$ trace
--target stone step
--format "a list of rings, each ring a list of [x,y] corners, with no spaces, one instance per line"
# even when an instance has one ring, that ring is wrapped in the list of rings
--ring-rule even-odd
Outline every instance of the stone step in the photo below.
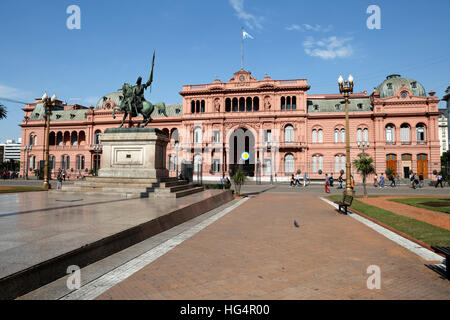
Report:
[[[144,184],[148,184],[157,183],[158,181],[157,179],[141,178],[117,178],[111,177],[113,178],[99,177],[86,177],[85,181],[88,182],[109,183],[125,183],[123,184],[131,183],[131,184],[135,183]]]
[[[74,182],[73,186],[82,187],[109,187],[113,188],[115,187],[124,188],[142,188],[153,187],[157,187],[160,185],[157,183],[121,183],[105,182],[101,182],[79,181],[75,183]]]
[[[176,192],[195,187],[191,184],[181,184],[183,185],[179,185],[171,187],[162,187],[156,188],[155,187],[154,192],[159,193],[163,192],[166,193]]]
[[[196,193],[204,191],[204,187],[192,187],[187,189],[175,192],[157,192],[151,193],[150,192],[149,197],[154,198],[179,198],[190,195]]]

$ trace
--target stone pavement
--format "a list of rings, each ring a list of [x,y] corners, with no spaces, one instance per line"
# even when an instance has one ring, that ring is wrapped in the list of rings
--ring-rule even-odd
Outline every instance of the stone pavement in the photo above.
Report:
[[[365,198],[358,199],[361,201],[368,204],[386,209],[397,214],[405,216],[426,222],[445,229],[450,230],[450,214],[444,213],[408,205],[406,204],[394,202],[389,200],[390,199],[406,198],[411,196],[400,197],[398,196],[391,196],[387,197]],[[426,198],[427,197],[437,197],[433,196],[420,195],[420,197]]]
[[[157,202],[150,199],[117,199],[105,196],[70,195],[55,193],[35,192],[0,194],[0,279],[65,253],[79,248],[122,231],[147,222],[173,211],[210,197],[221,190],[209,190],[204,192],[177,199],[167,199]]]
[[[416,255],[348,216],[338,214],[331,206],[308,192],[281,192],[275,188],[254,197],[128,278],[104,293],[98,299],[315,299],[450,299],[450,283],[425,266],[426,262]],[[367,284],[367,268],[372,265],[379,266],[381,271],[381,289],[368,290]],[[294,219],[299,222],[300,228],[294,227]]]

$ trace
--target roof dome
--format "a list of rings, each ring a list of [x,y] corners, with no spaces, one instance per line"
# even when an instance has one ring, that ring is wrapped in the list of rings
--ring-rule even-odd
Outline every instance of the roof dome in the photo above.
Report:
[[[422,84],[412,79],[402,77],[398,74],[394,74],[387,76],[386,81],[384,81],[376,88],[380,94],[380,98],[385,98],[394,96],[397,90],[399,90],[403,84],[405,88],[411,91],[414,96],[419,96],[426,97],[426,93],[425,89]]]
[[[104,96],[98,101],[96,105],[96,109],[102,109],[107,101],[111,101],[118,105],[120,104],[120,101],[119,96],[123,95],[121,90],[118,90],[118,91],[108,94]]]

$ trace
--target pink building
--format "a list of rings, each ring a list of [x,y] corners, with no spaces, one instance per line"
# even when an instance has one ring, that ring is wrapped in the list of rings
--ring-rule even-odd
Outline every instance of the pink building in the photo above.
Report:
[[[167,152],[167,166],[173,177],[181,170],[182,163],[192,163],[195,177],[200,170],[203,181],[217,181],[224,175],[228,176],[240,163],[252,179],[286,181],[299,170],[312,179],[323,179],[325,173],[332,173],[336,177],[345,166],[345,107],[340,94],[308,95],[310,87],[306,79],[273,80],[268,76],[258,82],[248,71],[240,70],[227,82],[216,80],[208,84],[182,86],[183,105],[166,105],[167,118],[155,110],[152,116],[155,120],[148,126],[160,128],[170,139]],[[370,142],[364,152],[373,158],[379,175],[389,167],[404,178],[411,170],[431,180],[433,170],[440,170],[438,126],[438,99],[431,90],[428,94],[419,82],[391,74],[371,95],[366,92],[352,94],[350,106],[350,137],[352,161],[364,151],[357,146],[359,142]],[[50,153],[54,170],[63,169],[73,179],[87,174],[101,165],[101,146],[97,138],[106,128],[119,126],[122,116],[112,119],[112,108],[119,104],[120,91],[106,95],[95,107],[61,105],[51,116]],[[44,111],[39,98],[34,103],[25,105],[25,118],[21,125],[23,145],[32,145],[31,151],[22,152],[21,162],[23,174],[36,168],[44,157]],[[248,152],[248,159],[242,158],[244,152]],[[355,179],[359,181],[359,175],[354,172]],[[127,126],[134,125],[129,119]]]

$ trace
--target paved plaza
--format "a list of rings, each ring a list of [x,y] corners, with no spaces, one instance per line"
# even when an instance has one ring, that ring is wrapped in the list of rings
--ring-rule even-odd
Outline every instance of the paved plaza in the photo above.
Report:
[[[335,208],[321,199],[325,194],[321,185],[294,188],[284,185],[250,185],[243,186],[242,193],[248,198],[238,199],[130,248],[81,269],[84,286],[122,267],[140,255],[150,251],[192,228],[197,231],[158,255],[139,270],[110,285],[90,298],[105,299],[368,299],[450,299],[449,281],[427,267],[443,262],[426,260],[351,217],[338,214]],[[0,278],[93,241],[143,222],[188,203],[220,191],[207,191],[190,197],[156,203],[148,199],[120,199],[37,192],[0,195],[2,203],[0,214]],[[418,195],[425,196],[437,195],[449,196],[448,189],[425,188],[414,190],[404,186],[396,188],[369,188],[369,193],[378,195],[384,202],[387,196]],[[72,298],[63,278],[21,297],[23,299],[49,299]],[[381,273],[381,289],[367,289],[368,266],[379,266]],[[219,214],[217,218],[203,227],[198,227],[205,221]],[[447,223],[448,216],[439,213],[441,223]],[[341,190],[333,188],[331,194],[340,194]],[[298,228],[294,226],[294,220],[300,224]]]

